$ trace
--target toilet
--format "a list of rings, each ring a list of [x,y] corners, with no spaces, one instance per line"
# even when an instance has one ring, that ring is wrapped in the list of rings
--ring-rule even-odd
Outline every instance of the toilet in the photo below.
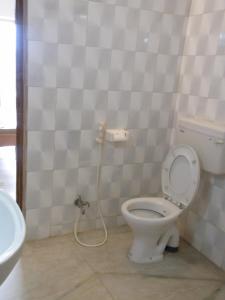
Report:
[[[162,260],[164,251],[167,245],[170,249],[177,249],[179,245],[179,234],[175,224],[178,218],[191,203],[195,196],[198,189],[200,178],[200,166],[198,156],[196,152],[191,146],[185,145],[178,145],[171,149],[164,162],[162,168],[162,174],[161,178],[163,195],[162,197],[144,198],[139,198],[131,199],[123,203],[121,210],[124,217],[133,232],[134,237],[132,245],[128,255],[131,260],[137,263],[147,263]]]
[[[200,175],[200,165],[202,170],[214,175],[225,175],[225,124],[217,123],[198,118],[192,118],[179,116],[178,119],[175,137],[175,146],[170,150],[162,166],[161,184],[163,193],[161,197],[150,197],[130,199],[123,203],[121,210],[124,217],[133,232],[133,242],[128,255],[131,260],[138,263],[147,263],[161,260],[165,249],[174,250],[178,249],[179,243],[179,233],[176,227],[176,222],[178,218],[190,205],[194,199],[199,187]]]

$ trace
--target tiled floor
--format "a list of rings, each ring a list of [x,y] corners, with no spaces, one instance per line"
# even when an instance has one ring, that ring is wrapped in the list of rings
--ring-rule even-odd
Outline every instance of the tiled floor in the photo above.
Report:
[[[108,243],[101,248],[84,248],[77,245],[74,241],[72,235],[58,237],[26,243],[21,261],[7,280],[0,289],[0,300],[31,300],[35,299],[50,300],[93,300],[97,299],[106,300],[114,299],[119,300],[163,300],[225,300],[225,274],[183,241],[178,254],[167,254],[162,262],[146,265],[139,265],[131,263],[126,256],[132,237],[126,226],[110,233]],[[90,242],[99,238],[100,233],[95,231],[82,234],[82,238]]]
[[[6,147],[0,147],[0,190],[2,190],[7,193],[10,194],[13,199],[16,199],[16,158],[15,147],[13,146],[8,146]]]

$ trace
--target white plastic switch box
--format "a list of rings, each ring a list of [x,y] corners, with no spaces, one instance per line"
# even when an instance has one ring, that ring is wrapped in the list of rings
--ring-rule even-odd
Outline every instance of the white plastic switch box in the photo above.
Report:
[[[107,128],[105,137],[106,141],[113,142],[120,142],[127,141],[129,138],[129,132],[127,130],[123,129],[108,129]]]

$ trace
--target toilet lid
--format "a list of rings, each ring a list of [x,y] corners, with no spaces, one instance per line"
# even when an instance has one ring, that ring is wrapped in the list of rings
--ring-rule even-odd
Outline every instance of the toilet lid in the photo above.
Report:
[[[187,145],[178,145],[173,148],[169,153],[166,158],[163,164],[162,171],[162,188],[164,193],[173,203],[187,207],[191,203],[195,196],[199,186],[200,174],[200,168],[198,156],[195,150],[191,147]]]

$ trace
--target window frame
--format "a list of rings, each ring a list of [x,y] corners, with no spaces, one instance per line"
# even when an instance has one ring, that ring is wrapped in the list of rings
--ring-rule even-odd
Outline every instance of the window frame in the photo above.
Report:
[[[17,169],[16,178],[16,198],[17,202],[21,209],[21,210],[25,212],[25,202],[24,198],[25,196],[26,174],[26,130],[27,100],[26,75],[26,35],[26,11],[27,4],[26,0],[16,0],[16,104],[17,114],[16,143],[16,165]]]

